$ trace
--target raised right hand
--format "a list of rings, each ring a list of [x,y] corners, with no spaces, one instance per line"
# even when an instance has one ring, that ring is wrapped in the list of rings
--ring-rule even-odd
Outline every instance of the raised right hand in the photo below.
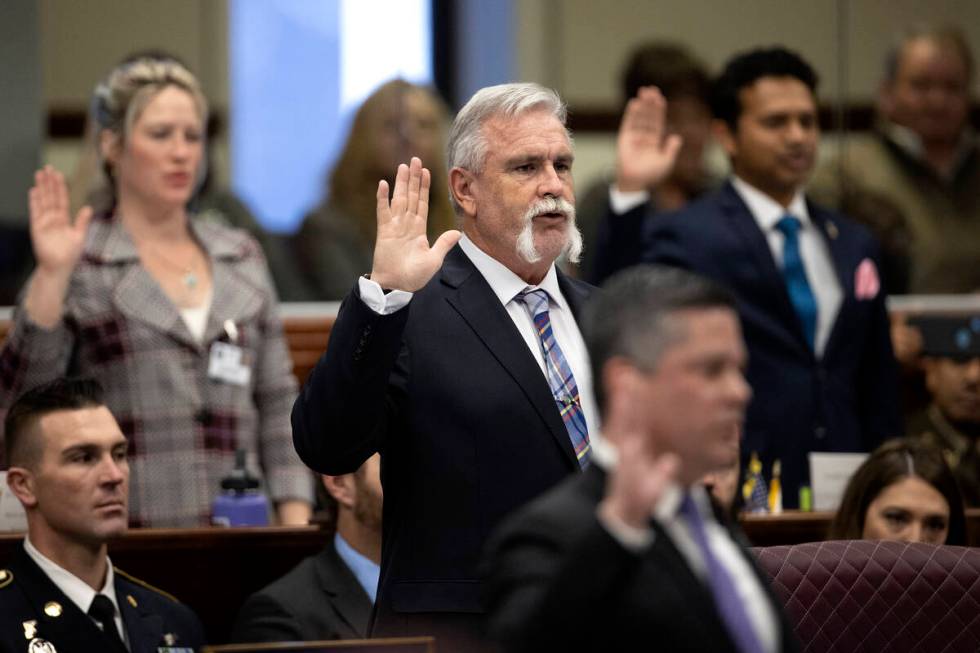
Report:
[[[636,97],[628,102],[617,137],[616,187],[619,191],[626,192],[649,190],[663,181],[673,168],[682,140],[679,135],[667,133],[666,120],[667,101],[657,87],[641,87]]]
[[[79,210],[74,221],[70,219],[68,189],[62,174],[49,165],[35,173],[35,182],[29,192],[30,230],[33,249],[39,272],[65,277],[71,274],[83,251],[85,236],[93,214],[91,207],[86,206]]]
[[[389,205],[387,181],[380,180],[377,193],[377,238],[375,246],[371,279],[386,289],[395,289],[413,292],[423,287],[440,267],[446,254],[458,241],[462,234],[456,230],[450,230],[442,234],[430,248],[426,234],[426,225],[428,209],[428,196],[431,179],[430,172],[423,167],[420,158],[413,157],[409,165],[402,164],[398,167],[393,194]]]

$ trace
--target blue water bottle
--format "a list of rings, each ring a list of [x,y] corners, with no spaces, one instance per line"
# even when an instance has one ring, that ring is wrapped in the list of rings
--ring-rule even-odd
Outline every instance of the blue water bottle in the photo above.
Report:
[[[221,481],[222,492],[214,501],[212,511],[212,524],[220,526],[269,526],[269,503],[264,493],[258,491],[259,483],[258,479],[248,473],[245,462],[246,454],[245,449],[237,449],[235,456],[235,466],[230,475]]]

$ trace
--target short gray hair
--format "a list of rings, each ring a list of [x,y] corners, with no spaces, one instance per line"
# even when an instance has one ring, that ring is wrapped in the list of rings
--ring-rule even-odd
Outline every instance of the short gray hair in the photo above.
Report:
[[[495,116],[513,117],[528,111],[541,108],[548,110],[564,125],[567,117],[566,105],[555,91],[535,83],[508,83],[484,88],[478,91],[459,111],[454,121],[449,135],[447,163],[450,170],[457,167],[480,173],[485,162],[488,146],[482,127],[487,120]]]
[[[661,265],[645,265],[627,268],[610,277],[590,299],[579,322],[592,366],[593,389],[601,411],[605,409],[606,394],[601,373],[607,362],[614,357],[624,357],[636,367],[648,371],[655,371],[664,352],[687,335],[683,325],[675,319],[677,312],[694,309],[737,309],[735,297],[716,281],[687,270]]]

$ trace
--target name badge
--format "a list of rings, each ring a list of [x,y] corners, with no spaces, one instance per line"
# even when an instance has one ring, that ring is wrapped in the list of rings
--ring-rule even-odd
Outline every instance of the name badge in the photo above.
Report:
[[[216,342],[211,345],[208,372],[209,378],[244,387],[250,383],[251,371],[243,349],[238,346],[222,342]]]

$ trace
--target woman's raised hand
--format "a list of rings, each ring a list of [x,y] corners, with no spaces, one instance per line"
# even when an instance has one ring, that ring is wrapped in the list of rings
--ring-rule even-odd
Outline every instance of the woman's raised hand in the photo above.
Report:
[[[86,206],[79,210],[73,223],[70,216],[68,189],[62,174],[49,165],[35,173],[35,182],[29,192],[30,231],[34,253],[39,271],[60,276],[70,276],[82,253],[86,233],[93,214],[91,207]]]

